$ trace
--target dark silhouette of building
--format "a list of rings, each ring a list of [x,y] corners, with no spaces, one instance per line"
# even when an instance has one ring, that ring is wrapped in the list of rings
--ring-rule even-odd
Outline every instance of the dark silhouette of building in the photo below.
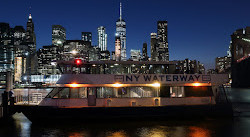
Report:
[[[83,41],[90,42],[92,42],[92,33],[90,32],[82,32],[82,33],[81,37]]]
[[[158,37],[157,35],[158,43],[157,41],[158,47],[158,51],[157,51],[159,55],[158,56],[159,60],[162,61],[169,61],[169,57],[168,42],[168,38],[167,31],[168,33],[167,26],[167,21],[158,21],[157,24],[157,33]]]
[[[246,27],[246,28],[236,30],[231,36],[231,44],[230,46],[232,58],[232,65],[231,63],[232,69],[232,87],[250,87],[250,83],[248,82],[250,77],[249,65],[250,47],[250,27]]]
[[[157,34],[155,33],[151,33],[151,39],[150,43],[151,51],[151,61],[158,61],[157,50]]]
[[[158,21],[157,24],[157,34],[155,33],[151,33],[151,60],[154,61],[169,61],[169,57],[168,42],[168,38],[167,31],[168,33],[167,26],[167,21]]]
[[[229,73],[227,74],[231,73],[231,59],[232,61],[231,57],[225,56],[223,57],[217,57],[215,60],[216,63],[215,66],[217,73]]]
[[[43,48],[39,49],[37,53],[38,59],[38,73],[44,75],[51,75],[60,74],[60,73],[56,66],[56,62],[61,59],[60,54],[61,56],[60,51],[61,53],[59,46],[54,45],[51,45],[47,46],[43,46]]]
[[[66,29],[60,25],[52,25],[52,45],[60,46],[64,45],[63,44],[66,40]]]
[[[143,43],[142,54],[142,61],[148,61],[147,47],[147,43],[145,42]]]
[[[36,36],[34,30],[34,23],[33,23],[31,14],[29,14],[29,17],[27,22],[26,37],[26,41],[28,45],[30,50],[30,54],[32,54],[36,53]]]
[[[194,60],[184,59],[186,60],[180,60],[176,61],[176,73],[179,74],[205,74],[205,69],[204,65],[199,62],[200,61]]]

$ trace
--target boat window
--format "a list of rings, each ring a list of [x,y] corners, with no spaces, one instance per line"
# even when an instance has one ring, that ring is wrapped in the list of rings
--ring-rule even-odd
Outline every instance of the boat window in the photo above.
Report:
[[[189,86],[188,87],[184,87],[185,91],[185,96],[188,97],[204,97],[211,96],[213,95],[211,86],[201,86],[197,87]]]
[[[97,89],[98,88],[88,88],[88,94],[91,95],[95,95],[95,93]]]
[[[117,98],[118,94],[117,96],[117,88],[105,87],[99,87],[97,91],[97,98]]]
[[[184,97],[184,87],[170,87],[170,96],[173,97]]]
[[[45,97],[47,98],[58,98],[58,92],[64,88],[57,87],[55,88],[53,88],[51,92]]]
[[[69,98],[69,88],[63,88],[59,93],[59,98]]]
[[[158,97],[159,93],[159,89],[151,87],[128,87],[116,88],[104,87],[101,87],[97,88],[97,98],[132,98],[149,97]]]
[[[87,98],[87,88],[83,87],[81,88],[79,88],[79,98]]]
[[[70,88],[70,98],[79,98],[79,88]]]

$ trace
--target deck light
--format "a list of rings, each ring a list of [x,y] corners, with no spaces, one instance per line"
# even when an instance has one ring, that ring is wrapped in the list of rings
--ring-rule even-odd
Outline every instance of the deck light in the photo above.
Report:
[[[80,59],[75,59],[75,61],[74,61],[76,65],[78,65],[82,64],[82,60]]]
[[[201,86],[201,83],[193,83],[193,86]]]
[[[150,85],[154,86],[152,87],[160,87],[160,83],[157,82]]]
[[[71,87],[79,87],[79,84],[75,83],[73,83],[68,85]]]
[[[113,83],[113,87],[121,87],[123,85],[119,83],[115,83],[114,85]]]

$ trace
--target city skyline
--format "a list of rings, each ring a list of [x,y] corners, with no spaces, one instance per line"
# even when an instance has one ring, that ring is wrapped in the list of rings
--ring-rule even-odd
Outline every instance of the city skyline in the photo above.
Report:
[[[182,2],[181,6],[177,3],[173,2],[158,1],[158,3],[151,1],[146,1],[140,6],[141,2],[137,1],[133,2],[127,1],[121,1],[123,4],[123,18],[125,18],[127,25],[127,53],[132,49],[141,49],[143,42],[147,42],[149,50],[150,48],[150,32],[157,32],[157,20],[167,20],[169,25],[168,28],[170,60],[182,60],[186,58],[199,60],[204,63],[207,69],[214,68],[215,58],[219,56],[225,56],[230,43],[230,36],[234,31],[234,30],[248,26],[249,19],[245,19],[247,12],[246,3],[222,2]],[[67,39],[81,39],[81,32],[84,31],[92,32],[93,36],[93,45],[97,45],[97,27],[100,25],[106,26],[108,37],[108,51],[114,51],[115,45],[115,22],[119,16],[119,5],[120,1],[114,1],[104,2],[95,0],[94,2],[83,2],[77,1],[74,3],[68,5],[69,1],[64,1],[60,3],[56,1],[51,2],[50,5],[45,3],[49,1],[37,2],[28,2],[16,1],[17,4],[13,5],[8,2],[3,2],[0,12],[9,13],[1,16],[1,22],[9,22],[11,27],[18,25],[24,26],[28,18],[29,10],[29,6],[31,6],[31,12],[35,26],[35,31],[37,38],[37,49],[45,45],[51,44],[51,31],[53,23],[61,25],[67,29]],[[60,12],[53,10],[56,4],[62,8],[68,6],[72,9],[70,12],[62,10]],[[77,8],[80,3],[89,5],[85,6],[87,14],[84,11],[77,9]],[[95,11],[88,12],[88,8],[95,8]],[[48,6],[45,11],[40,8],[45,8],[40,4]],[[240,10],[231,10],[234,8],[240,8]],[[104,10],[100,15],[97,14]],[[16,18],[12,18],[14,14]],[[73,9],[74,5],[77,7]]]

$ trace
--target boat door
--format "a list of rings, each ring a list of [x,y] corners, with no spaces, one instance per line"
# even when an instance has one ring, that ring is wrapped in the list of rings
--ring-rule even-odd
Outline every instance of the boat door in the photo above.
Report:
[[[96,106],[96,96],[97,88],[88,88],[88,106]]]

